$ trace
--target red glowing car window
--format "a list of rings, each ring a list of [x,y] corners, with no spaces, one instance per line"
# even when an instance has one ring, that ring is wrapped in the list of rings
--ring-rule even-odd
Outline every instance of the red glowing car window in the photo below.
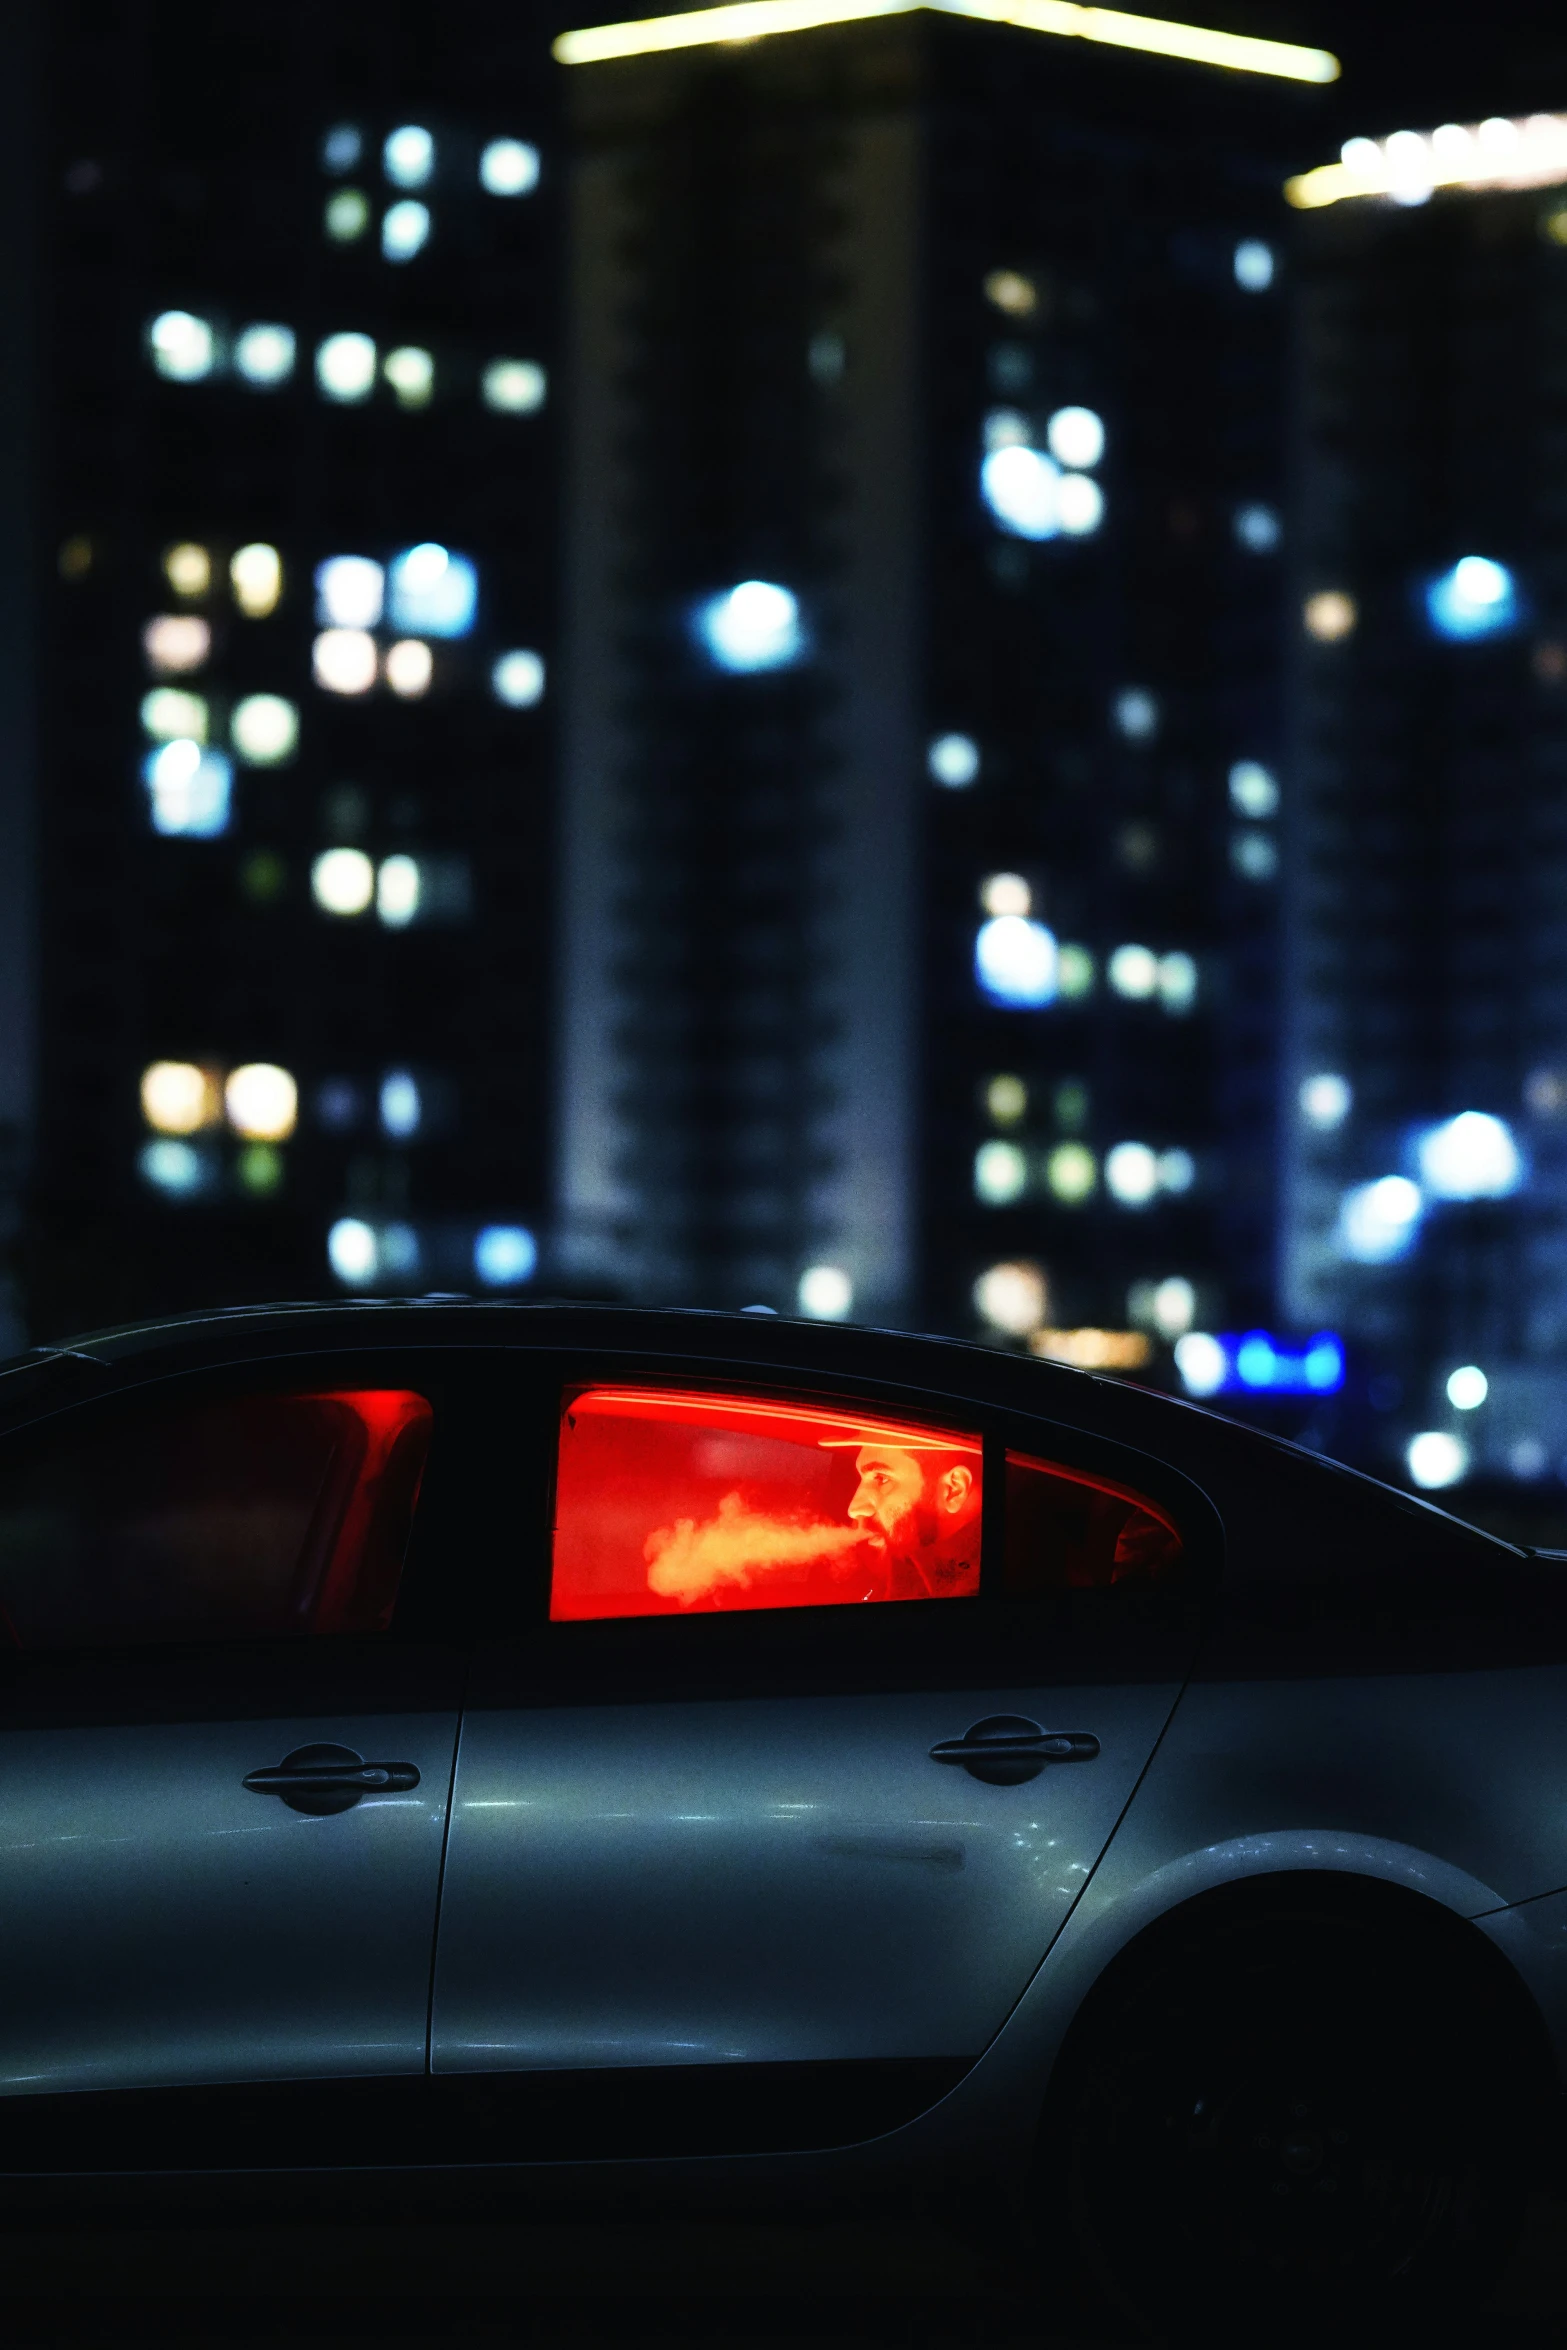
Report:
[[[427,1399],[403,1390],[358,1390],[113,1407],[81,1415],[57,1430],[14,1438],[0,1472],[0,1636],[28,1649],[202,1640],[236,1640],[384,1630],[391,1618],[433,1423]]]
[[[1161,1505],[1126,1487],[1048,1461],[1008,1451],[1006,1458],[1005,1531],[1001,1588],[1006,1597],[1045,1597],[1065,1589],[1100,1589],[1122,1584],[1146,1584],[1164,1579],[1179,1563],[1183,1547],[1178,1529]]]
[[[552,1621],[974,1597],[979,1587],[983,1455],[978,1435],[841,1410],[730,1396],[604,1385],[568,1394],[560,1427],[550,1604]]]

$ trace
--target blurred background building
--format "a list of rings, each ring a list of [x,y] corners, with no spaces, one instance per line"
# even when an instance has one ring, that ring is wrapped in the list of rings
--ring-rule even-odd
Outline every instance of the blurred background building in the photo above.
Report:
[[[35,536],[41,551],[33,969],[36,1057],[24,1275],[26,1320],[41,1332],[187,1304],[354,1288],[513,1287],[530,1274],[547,1180],[553,758],[549,692],[559,549],[550,389],[560,310],[553,81],[543,34],[497,5],[375,10],[347,0],[266,9],[72,3],[37,19],[39,235]]]
[[[1276,932],[1283,725],[1288,170],[1316,152],[1322,57],[1252,46],[1245,70],[1106,49],[924,12],[762,41],[615,57],[612,42],[564,41],[574,112],[571,529],[561,932],[561,1247],[567,1274],[645,1298],[802,1310],[1009,1337],[1086,1362],[1137,1369],[1184,1332],[1267,1321],[1274,1293]]]

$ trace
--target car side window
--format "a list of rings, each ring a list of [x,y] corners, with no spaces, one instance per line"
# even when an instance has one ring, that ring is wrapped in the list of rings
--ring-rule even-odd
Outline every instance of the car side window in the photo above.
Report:
[[[373,1389],[114,1402],[12,1438],[0,1467],[0,1635],[25,1650],[287,1637],[384,1630],[391,1618],[433,1422],[430,1402],[410,1390]]]
[[[556,1472],[549,1611],[552,1621],[976,1598],[979,1591],[984,1451],[979,1433],[836,1408],[724,1393],[599,1384],[568,1389],[562,1402]]]
[[[1180,1563],[1184,1548],[1178,1528],[1161,1504],[1127,1487],[1044,1459],[1009,1450],[1006,1454],[1005,1521],[1001,1590],[1007,1598],[1053,1598],[1066,1591],[1154,1586],[1170,1578]]]

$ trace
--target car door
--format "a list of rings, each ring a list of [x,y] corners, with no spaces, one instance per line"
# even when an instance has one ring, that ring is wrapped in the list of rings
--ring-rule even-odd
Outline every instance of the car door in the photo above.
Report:
[[[0,2095],[28,2101],[26,2130],[0,2123],[0,2167],[184,2158],[97,2146],[91,2122],[111,2108],[81,2091],[164,2092],[201,2084],[302,2083],[423,2073],[437,1891],[460,1699],[461,1655],[397,1631],[406,1555],[439,1409],[407,1373],[302,1377],[289,1373],[159,1381],[138,1392],[80,1406],[6,1437],[0,1455]],[[68,2152],[44,2157],[35,2126],[53,2103],[71,2117]],[[210,2106],[187,2152],[191,2161],[235,2158],[212,2139]]]
[[[836,2080],[849,2136],[939,2092],[997,2031],[1083,1889],[1171,1712],[1193,1646],[1191,1521],[1058,1430],[1001,1432],[958,1404],[904,1411],[829,1396],[610,1378],[566,1380],[557,1392],[553,1522],[532,1625],[478,1654],[458,1756],[433,1998],[432,2068],[438,2074],[576,2073],[586,2137],[603,2152],[631,2133],[643,2148],[670,2142],[648,2068],[681,2068],[682,2143],[691,2140],[694,2068],[724,2068],[737,2094],[712,2130],[769,2144],[806,2074]],[[529,1572],[526,1528],[517,1527],[517,1574]]]

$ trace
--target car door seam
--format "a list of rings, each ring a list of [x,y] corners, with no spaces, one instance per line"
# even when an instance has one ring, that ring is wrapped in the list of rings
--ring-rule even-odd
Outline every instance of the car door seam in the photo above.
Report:
[[[438,1947],[445,1872],[450,1841],[455,1797],[455,1782],[468,1690],[472,1667],[470,1658],[464,1672],[454,1734],[437,1880],[427,1997],[426,2046],[424,2072],[427,2077],[433,2073],[433,2017]]]

